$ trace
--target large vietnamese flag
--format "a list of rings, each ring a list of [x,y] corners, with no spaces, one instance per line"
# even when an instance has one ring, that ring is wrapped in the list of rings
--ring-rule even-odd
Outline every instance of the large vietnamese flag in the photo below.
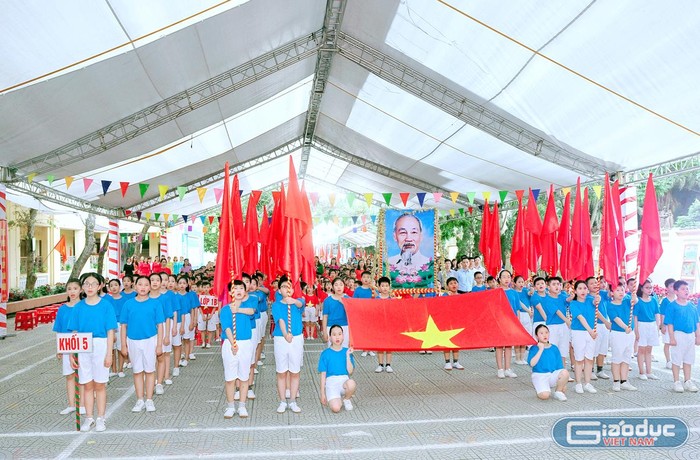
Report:
[[[429,298],[412,298],[379,300],[347,298],[343,300],[348,317],[350,332],[350,342],[355,349],[369,349],[381,351],[404,351],[466,349],[535,344],[534,339],[522,326],[514,314],[503,290],[497,289],[467,294]]]

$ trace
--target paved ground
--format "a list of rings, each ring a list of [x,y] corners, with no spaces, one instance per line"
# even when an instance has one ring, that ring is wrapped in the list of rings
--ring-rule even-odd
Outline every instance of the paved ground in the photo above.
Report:
[[[514,366],[518,379],[496,379],[494,354],[481,350],[463,352],[461,361],[468,370],[444,372],[440,355],[399,354],[393,359],[394,374],[374,374],[375,358],[357,356],[358,366],[355,375],[359,387],[354,411],[333,414],[319,404],[319,380],[315,370],[322,344],[307,343],[301,381],[301,414],[277,414],[272,347],[256,383],[257,400],[249,404],[250,418],[224,420],[223,372],[218,348],[196,350],[198,359],[185,369],[163,396],[155,397],[157,412],[133,414],[129,411],[135,401],[131,376],[113,379],[108,386],[107,432],[83,434],[74,432],[74,416],[62,416],[57,413],[65,407],[64,383],[54,354],[55,340],[48,324],[0,341],[0,458],[223,458],[236,457],[251,458],[311,456],[318,458],[453,458],[458,459],[559,458],[563,459],[610,458],[700,458],[700,394],[678,394],[671,392],[671,372],[659,367],[660,382],[633,381],[641,391],[612,393],[609,382],[598,381],[596,395],[577,395],[570,389],[568,402],[537,401],[526,366]],[[554,443],[549,430],[559,418],[572,415],[639,416],[675,416],[684,419],[692,430],[687,445],[676,449],[564,449]]]

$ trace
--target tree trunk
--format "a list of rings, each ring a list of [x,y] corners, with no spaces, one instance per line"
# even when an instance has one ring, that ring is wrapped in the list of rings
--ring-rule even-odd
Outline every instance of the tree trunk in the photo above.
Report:
[[[97,265],[97,273],[98,273],[104,276],[103,269],[105,255],[108,249],[109,235],[107,235],[107,236],[99,251]]]
[[[141,257],[142,248],[142,244],[145,237],[148,232],[149,226],[150,228],[149,224],[144,224],[140,232],[138,239],[136,243],[136,247],[134,255],[134,256],[137,262],[140,257]]]
[[[95,243],[95,237],[94,233],[95,227],[95,216],[89,213],[85,223],[86,234],[85,235],[85,246],[79,257],[77,258],[70,274],[70,278],[78,278],[82,270],[92,253]]]
[[[25,242],[27,251],[26,264],[26,290],[34,290],[37,278],[36,275],[36,263],[35,259],[36,255],[35,249],[33,245],[37,210],[33,208],[29,210],[26,228],[27,232],[25,236]]]

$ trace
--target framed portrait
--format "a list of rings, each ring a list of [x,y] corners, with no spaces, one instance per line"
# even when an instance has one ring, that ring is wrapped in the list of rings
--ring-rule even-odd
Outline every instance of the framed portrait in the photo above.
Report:
[[[435,209],[423,210],[400,210],[386,209],[381,211],[378,217],[377,247],[378,251],[380,275],[389,277],[391,281],[391,286],[396,294],[435,292],[436,267],[435,261],[436,249],[439,245],[439,230],[437,214]]]

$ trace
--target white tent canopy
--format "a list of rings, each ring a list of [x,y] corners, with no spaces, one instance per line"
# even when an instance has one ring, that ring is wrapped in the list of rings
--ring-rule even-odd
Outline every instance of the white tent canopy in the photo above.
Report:
[[[30,174],[36,187],[48,185],[47,177],[54,176],[53,188],[65,190],[64,176],[77,180],[67,194],[105,209],[130,209],[156,213],[194,214],[217,205],[211,189],[220,187],[225,162],[238,171],[244,193],[286,180],[289,154],[312,188],[380,194],[385,192],[494,191],[572,185],[580,175],[583,180],[598,179],[606,172],[630,171],[700,153],[700,113],[694,93],[700,66],[700,9],[690,0],[669,3],[636,1],[543,3],[538,1],[498,2],[399,0],[297,0],[261,0],[214,2],[109,0],[103,3],[81,0],[67,3],[10,0],[0,17],[0,161],[4,180],[24,182],[24,193],[39,193],[27,184]],[[158,184],[169,188],[166,200],[160,201]],[[175,189],[186,185],[188,193],[180,202]],[[96,181],[85,193],[81,178]],[[151,184],[142,199],[138,183]],[[201,202],[196,187],[210,190]],[[103,197],[101,181],[113,182]],[[119,182],[131,183],[123,198]],[[408,206],[419,206],[413,197]]]

